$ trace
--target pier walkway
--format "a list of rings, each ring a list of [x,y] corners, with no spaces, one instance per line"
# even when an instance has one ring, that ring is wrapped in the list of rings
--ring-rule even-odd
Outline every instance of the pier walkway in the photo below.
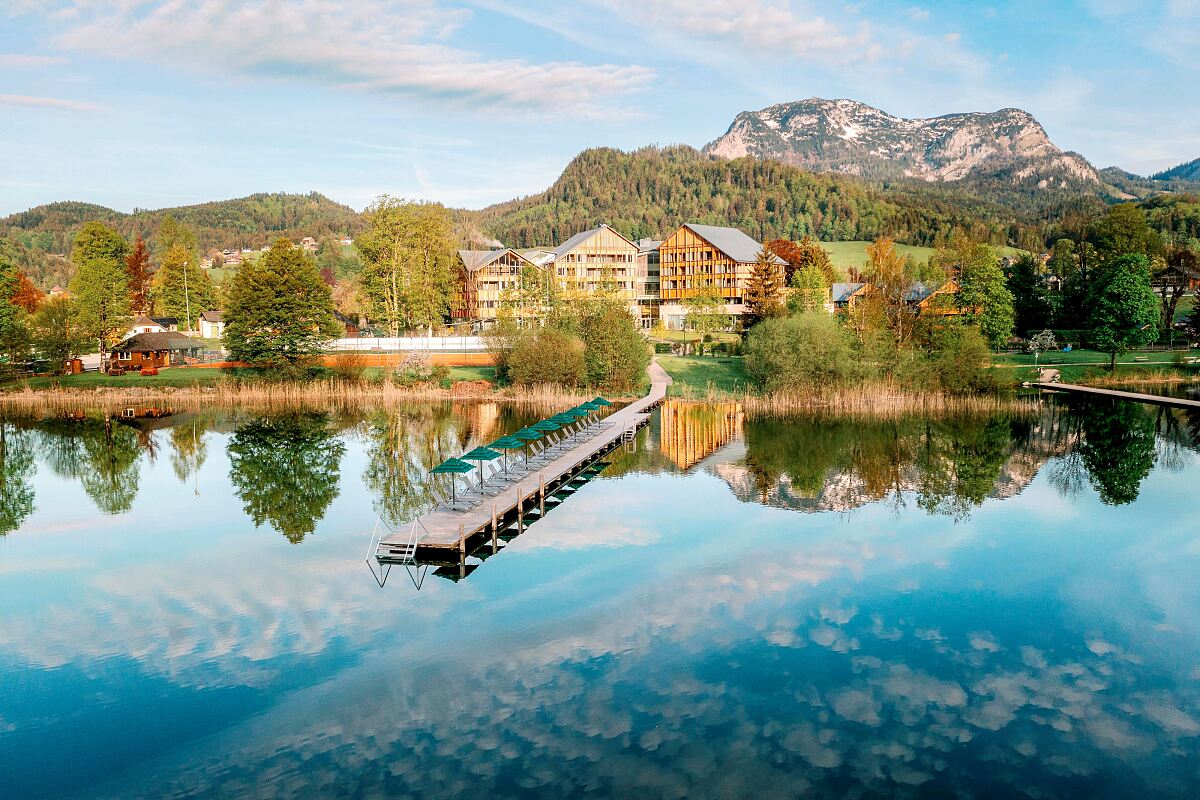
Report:
[[[1071,384],[1039,382],[1031,382],[1027,386],[1044,390],[1089,396],[1124,400],[1170,407],[1200,410],[1200,401],[1196,400],[1107,389]]]
[[[601,459],[649,421],[649,411],[663,401],[672,378],[654,361],[648,367],[651,384],[650,392],[644,397],[610,414],[603,420],[606,424],[593,435],[565,451],[509,488],[464,511],[441,510],[430,512],[379,539],[374,557],[380,562],[407,563],[418,559],[459,560],[489,541],[496,547],[498,534],[515,523],[519,530],[546,512],[546,499],[578,479]]]

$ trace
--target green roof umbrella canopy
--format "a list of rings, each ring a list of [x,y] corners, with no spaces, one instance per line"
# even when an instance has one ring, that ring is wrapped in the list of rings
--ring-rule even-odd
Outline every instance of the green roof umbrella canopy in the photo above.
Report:
[[[508,464],[507,459],[509,450],[518,450],[524,446],[524,442],[513,436],[509,435],[501,438],[490,444],[488,447],[505,451],[504,455],[503,468],[506,476],[508,473]]]
[[[602,397],[598,396],[589,402],[603,406],[609,406],[613,404]]]
[[[542,432],[526,428],[512,434],[513,437],[526,442],[535,441],[542,438]]]
[[[548,432],[558,430],[561,426],[557,423],[547,420],[543,420],[531,426],[532,430]]]
[[[458,458],[449,458],[429,471],[434,474],[466,474],[472,472],[475,468]],[[452,498],[452,508],[456,502],[456,482],[451,480]]]
[[[475,448],[469,452],[462,455],[461,459],[465,460],[480,461],[488,461],[501,457],[500,453],[485,446],[481,446]]]
[[[475,468],[459,458],[449,458],[429,471],[434,474],[464,474],[473,471]]]

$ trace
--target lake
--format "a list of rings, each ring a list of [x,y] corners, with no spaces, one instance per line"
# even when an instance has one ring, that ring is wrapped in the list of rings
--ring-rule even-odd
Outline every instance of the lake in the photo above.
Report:
[[[883,797],[1196,798],[1200,770],[1200,417],[1132,404],[1057,401],[1026,417],[863,419],[750,419],[735,404],[665,405],[607,469],[493,555],[489,548],[461,564],[394,567],[381,587],[363,559],[378,516],[401,521],[425,508],[429,466],[535,419],[494,404],[428,404],[381,411],[258,415],[248,412],[148,413],[107,420],[94,414],[4,420],[0,448],[0,792],[2,798],[113,797]]]

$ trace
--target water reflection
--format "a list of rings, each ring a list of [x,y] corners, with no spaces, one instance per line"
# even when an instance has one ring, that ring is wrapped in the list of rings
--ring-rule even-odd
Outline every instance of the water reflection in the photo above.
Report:
[[[339,466],[346,447],[329,429],[329,417],[325,414],[290,414],[253,420],[238,427],[227,445],[231,484],[244,505],[244,510],[257,527],[267,522],[292,543],[297,544],[313,531],[338,493]]]
[[[30,483],[36,469],[32,437],[26,432],[16,428],[7,422],[0,422],[0,536],[15,530],[34,509],[34,493]]]
[[[365,535],[376,513],[402,518],[420,511],[429,464],[528,423],[531,415],[494,406],[427,406],[274,416],[201,412],[130,421],[87,419],[11,420],[0,428],[0,522],[15,531],[0,543],[0,767],[5,797],[572,796],[886,796],[1193,797],[1200,749],[1200,560],[1193,497],[1200,470],[1193,417],[1134,406],[1059,404],[1028,417],[746,420],[737,407],[675,406],[613,457],[615,464],[477,568],[445,571],[465,584],[430,581],[419,594],[401,580],[381,592],[360,568]],[[139,516],[98,518],[88,504],[112,498],[114,477],[132,489],[119,503]],[[246,519],[283,535],[256,533]]]

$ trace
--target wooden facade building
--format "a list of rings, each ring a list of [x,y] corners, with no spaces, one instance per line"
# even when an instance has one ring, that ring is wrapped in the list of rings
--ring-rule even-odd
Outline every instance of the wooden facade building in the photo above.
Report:
[[[126,370],[139,370],[146,367],[160,368],[185,363],[185,359],[198,357],[202,349],[201,343],[194,339],[178,332],[149,332],[137,334],[126,339],[114,348],[112,362],[113,366],[118,366]]]
[[[637,270],[639,247],[606,224],[575,235],[554,249],[553,267],[559,290],[569,297],[604,292],[618,296],[629,304],[631,312],[637,313]]]
[[[725,313],[738,316],[744,313],[744,296],[748,280],[762,245],[738,229],[685,223],[660,243],[659,256],[661,318],[668,328],[683,328],[687,311],[684,302],[714,288],[725,302]],[[786,262],[774,257],[781,266]]]
[[[520,288],[522,271],[528,268],[539,269],[532,261],[509,247],[490,251],[472,250],[459,250],[459,296],[452,313],[456,319],[486,321],[494,320],[503,300]]]

